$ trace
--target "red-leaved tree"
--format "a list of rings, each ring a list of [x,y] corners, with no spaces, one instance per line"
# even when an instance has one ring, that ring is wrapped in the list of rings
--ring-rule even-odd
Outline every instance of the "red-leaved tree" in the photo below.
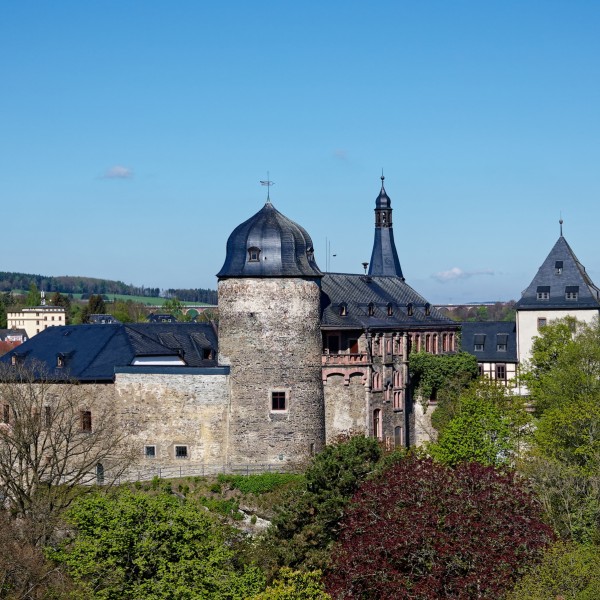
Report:
[[[332,565],[326,577],[327,591],[335,598],[419,599],[448,598],[456,599],[499,598],[507,591],[527,568],[539,560],[543,550],[554,538],[552,530],[541,521],[541,510],[534,496],[513,473],[503,473],[476,463],[462,464],[453,469],[426,459],[408,457],[375,479],[365,482],[355,496],[342,521],[342,531],[333,553]]]

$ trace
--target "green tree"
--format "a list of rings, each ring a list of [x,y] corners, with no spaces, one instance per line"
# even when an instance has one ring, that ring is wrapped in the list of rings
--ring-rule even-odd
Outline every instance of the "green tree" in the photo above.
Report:
[[[187,315],[185,311],[185,305],[176,297],[166,299],[163,305],[163,310],[168,313],[174,316],[178,321],[183,322],[187,322],[191,321],[191,316]]]
[[[547,549],[540,564],[521,579],[517,584],[514,590],[507,596],[507,600],[549,600],[553,599],[574,600],[597,600],[600,596],[600,547],[591,544],[583,545],[566,544],[559,542]]]
[[[435,355],[425,352],[410,353],[409,360],[409,369],[416,394],[425,400],[430,399],[435,399],[441,402],[448,396],[454,397],[458,391],[469,385],[471,381],[477,377],[478,373],[477,358],[466,352],[444,355]]]
[[[39,306],[41,302],[41,295],[35,283],[31,283],[29,289],[26,299],[25,303],[27,307],[32,307]]]
[[[92,294],[89,298],[88,303],[83,309],[81,313],[81,323],[88,323],[90,315],[95,314],[106,314],[106,305],[104,300],[101,295],[96,295]]]
[[[265,591],[248,599],[249,600],[331,600],[331,596],[325,592],[324,585],[321,580],[321,571],[306,572],[302,571],[295,571],[285,567],[280,570],[277,578],[274,581]]]
[[[144,305],[141,303],[130,300],[122,301],[124,300],[118,300],[110,307],[110,312],[116,319],[122,323],[127,323],[146,322],[147,315],[147,311]]]
[[[548,408],[558,408],[580,400],[589,400],[600,397],[600,326],[597,319],[590,323],[579,322],[572,318],[567,318],[550,324],[542,329],[539,337],[534,340],[531,360],[524,370],[523,379],[530,391],[532,401],[539,416]]]
[[[382,455],[382,450],[377,440],[361,436],[353,436],[348,439],[329,445],[313,459],[306,471],[304,485],[292,488],[277,509],[270,528],[260,542],[259,546],[264,557],[267,570],[276,570],[277,565],[312,570],[325,568],[328,563],[331,546],[339,534],[339,522],[346,506],[362,481],[374,470]]]
[[[512,394],[508,388],[493,381],[483,379],[474,383],[461,393],[455,407],[455,414],[440,432],[438,441],[427,446],[429,453],[437,460],[449,465],[473,461],[492,466],[508,465],[514,462],[530,436],[530,418],[527,412],[523,398]]]
[[[543,508],[548,521],[561,539],[581,543],[588,543],[600,540],[598,528],[600,521],[600,475],[598,471],[590,475],[582,474],[580,469],[558,461],[535,455],[520,461],[519,470],[527,479],[534,490]]]
[[[242,600],[263,590],[266,583],[259,568],[239,566],[233,548],[236,542],[236,535],[205,512],[201,506],[164,492],[154,496],[122,490],[118,494],[108,495],[97,493],[82,498],[70,509],[67,518],[77,534],[57,549],[49,552],[52,559],[66,566],[72,578],[82,586],[81,598],[115,599],[120,598],[150,598],[158,600]]]
[[[55,292],[50,299],[50,303],[54,306],[63,307],[65,310],[65,316],[66,324],[71,324],[71,301],[69,297],[60,293],[61,292]]]

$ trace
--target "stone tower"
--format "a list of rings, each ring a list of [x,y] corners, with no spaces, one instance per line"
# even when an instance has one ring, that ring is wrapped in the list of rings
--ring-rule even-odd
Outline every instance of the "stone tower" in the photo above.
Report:
[[[312,240],[305,230],[276,210],[269,200],[261,210],[234,230],[228,239],[225,263],[218,274],[219,320],[219,363],[230,366],[230,404],[227,460],[231,464],[261,463],[285,467],[303,463],[310,454],[321,450],[325,440],[324,406],[321,365],[322,346],[320,328],[320,283],[322,275],[315,261]]]
[[[397,252],[394,241],[392,221],[392,214],[391,201],[384,188],[384,177],[382,174],[381,178],[382,184],[380,193],[376,200],[375,215],[375,233],[374,242],[368,274],[372,276],[391,276],[398,277],[404,280]]]

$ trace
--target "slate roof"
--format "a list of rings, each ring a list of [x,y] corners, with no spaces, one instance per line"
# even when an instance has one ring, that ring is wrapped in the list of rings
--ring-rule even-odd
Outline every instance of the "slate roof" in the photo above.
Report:
[[[561,235],[548,255],[530,284],[523,293],[521,298],[516,304],[516,310],[570,309],[572,310],[593,308],[600,309],[600,290],[595,286],[586,272],[584,267],[578,260],[565,238]],[[538,295],[544,296],[548,294],[548,299],[539,298]],[[567,293],[571,294],[571,299],[567,299]],[[575,299],[572,294],[577,294]]]
[[[163,324],[137,323],[131,324],[81,325],[49,327],[0,358],[0,362],[10,363],[14,354],[26,363],[33,360],[49,365],[51,379],[59,381],[73,379],[84,382],[97,381],[113,381],[115,368],[130,366],[136,358],[157,356],[182,357],[188,367],[213,367],[217,365],[217,335],[210,323],[167,323]],[[65,358],[65,368],[56,368],[58,354]],[[210,352],[212,358],[204,358],[205,351]]]
[[[466,322],[462,323],[461,336],[461,349],[475,356],[479,362],[508,363],[517,363],[516,326],[514,322]],[[498,344],[506,344],[506,350],[504,351],[498,349]],[[483,350],[475,350],[475,344],[483,345]]]
[[[287,218],[268,201],[262,209],[248,220],[236,227],[229,237],[227,243],[225,263],[216,277],[223,278],[250,277],[321,277],[322,273],[314,260],[314,248],[311,238],[304,228]],[[250,260],[249,249],[255,249],[259,251],[257,260]]]
[[[421,329],[441,327],[446,329],[452,325],[459,327],[458,323],[443,315],[400,278],[395,277],[326,273],[322,279],[321,309],[322,313],[321,326],[325,329],[403,329],[410,328]],[[412,315],[408,313],[412,304]],[[388,314],[388,306],[392,314]]]
[[[395,276],[404,279],[395,245],[391,217],[391,201],[384,187],[384,175],[381,176],[382,184],[379,195],[376,200],[376,205],[375,212],[386,213],[388,221],[383,226],[379,226],[376,221],[374,240],[368,274],[375,276]]]

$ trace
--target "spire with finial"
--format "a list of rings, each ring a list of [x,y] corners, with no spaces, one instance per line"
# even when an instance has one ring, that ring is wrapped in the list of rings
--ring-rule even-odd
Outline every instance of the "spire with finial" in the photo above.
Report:
[[[260,181],[261,185],[266,186],[267,188],[267,199],[266,203],[271,205],[270,196],[270,187],[275,184],[274,183],[273,181],[270,181],[269,176],[269,172],[267,172],[267,180],[262,180]]]
[[[384,185],[385,178],[382,168],[382,173],[380,178],[382,183],[380,192],[376,200],[375,215],[375,236],[372,254],[368,272],[369,275],[388,276],[395,276],[403,279],[403,276],[394,241],[393,234],[391,201],[386,192]]]
[[[560,230],[560,237],[563,237],[563,221],[562,216],[559,220]]]

